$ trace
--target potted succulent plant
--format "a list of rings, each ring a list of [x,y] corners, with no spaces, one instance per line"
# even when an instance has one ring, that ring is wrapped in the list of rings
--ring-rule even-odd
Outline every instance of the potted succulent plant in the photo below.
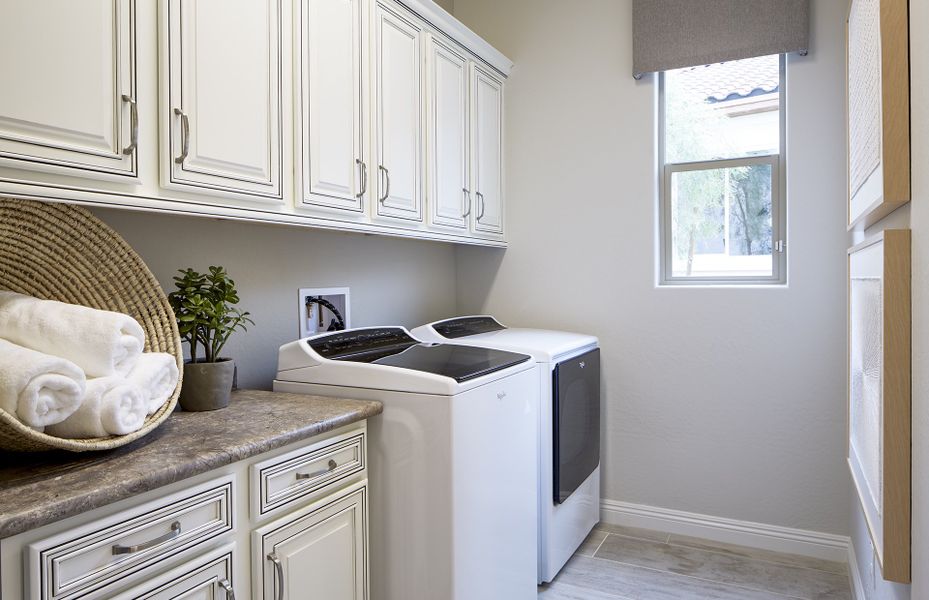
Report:
[[[190,360],[184,365],[184,376],[179,402],[184,410],[193,411],[215,410],[227,406],[234,381],[235,365],[232,359],[220,356],[225,344],[235,331],[245,331],[248,324],[254,324],[249,315],[234,306],[240,301],[234,283],[223,267],[211,266],[205,275],[190,268],[179,270],[180,275],[173,277],[177,289],[167,296],[175,314],[182,339],[190,345]]]

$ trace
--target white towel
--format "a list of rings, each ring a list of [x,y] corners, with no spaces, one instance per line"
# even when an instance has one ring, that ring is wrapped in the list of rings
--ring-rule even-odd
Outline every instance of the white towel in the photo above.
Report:
[[[41,300],[8,291],[0,291],[0,337],[37,351],[68,359],[83,369],[88,378],[128,374],[143,349],[144,343],[144,332],[137,321],[125,314],[47,300]]]
[[[147,400],[147,407],[148,415],[155,413],[170,397],[175,390],[178,382],[179,372],[175,357],[166,353],[145,353],[140,356],[127,379],[141,389]]]
[[[0,339],[0,408],[34,429],[40,430],[46,426],[61,422],[78,410],[85,390],[85,376],[81,369],[68,360],[43,354]]]
[[[140,389],[123,378],[114,376],[87,380],[86,391],[80,408],[72,415],[60,423],[47,427],[44,433],[63,438],[94,438],[128,434],[140,429],[144,423],[147,409],[147,404],[145,396]]]

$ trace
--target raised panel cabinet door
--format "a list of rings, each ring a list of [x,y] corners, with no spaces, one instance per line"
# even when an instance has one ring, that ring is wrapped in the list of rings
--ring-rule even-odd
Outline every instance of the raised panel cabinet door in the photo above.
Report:
[[[128,177],[137,176],[138,117],[135,86],[135,0],[42,0],[3,0],[0,4],[0,75],[0,162],[13,167],[94,177],[105,174]]]
[[[472,92],[473,111],[472,140],[473,152],[472,165],[474,181],[473,186],[475,201],[473,227],[476,232],[502,235],[504,231],[504,218],[502,169],[503,151],[503,82],[481,67],[473,65]]]
[[[281,57],[280,37],[281,21],[280,0],[166,0],[168,68],[163,85],[167,86],[166,118],[168,123],[168,143],[163,158],[169,167],[169,184],[219,192],[230,192],[271,199],[281,199],[282,122]]]
[[[310,597],[331,600],[364,600],[368,598],[366,539],[367,523],[367,488],[363,483],[328,503],[321,503],[266,527],[256,532],[255,550],[262,555],[255,558],[261,561],[261,589],[255,600],[303,600]]]
[[[468,163],[468,60],[463,54],[441,40],[431,37],[429,45],[429,91],[430,113],[427,152],[430,221],[434,225],[466,230],[472,206],[472,195],[469,186]]]
[[[299,121],[298,158],[302,174],[302,201],[306,204],[360,213],[364,212],[364,199],[367,194],[368,165],[363,154],[362,85],[363,80],[362,41],[362,0],[300,0],[299,5],[299,46],[298,117]]]
[[[419,221],[423,220],[422,148],[423,144],[424,108],[422,82],[422,29],[411,17],[401,16],[378,3],[376,10],[376,46],[375,50],[376,74],[376,104],[377,136],[376,147],[378,168],[377,179],[378,198],[377,215]]]
[[[217,557],[215,551],[211,556],[195,559],[189,564],[158,577],[151,583],[146,583],[118,596],[113,600],[234,600],[238,581],[234,579],[234,558],[232,548],[228,547]]]

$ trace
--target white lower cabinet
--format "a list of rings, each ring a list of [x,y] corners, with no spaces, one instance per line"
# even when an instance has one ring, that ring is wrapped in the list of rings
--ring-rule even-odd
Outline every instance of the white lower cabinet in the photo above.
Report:
[[[235,600],[286,600],[366,600],[368,596],[368,495],[365,421],[359,422],[132,498],[4,539],[0,539],[0,600]]]
[[[234,547],[230,544],[216,552],[210,553],[195,560],[181,568],[176,569],[118,596],[114,600],[235,600],[236,596],[236,581],[234,575]]]
[[[299,600],[311,597],[330,600],[367,600],[368,575],[366,546],[367,530],[367,482],[363,481],[339,494],[261,528],[255,532],[252,546],[254,555],[254,598],[264,600]]]

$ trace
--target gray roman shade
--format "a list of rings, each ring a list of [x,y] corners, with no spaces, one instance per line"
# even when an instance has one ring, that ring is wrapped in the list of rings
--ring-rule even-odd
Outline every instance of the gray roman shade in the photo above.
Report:
[[[809,45],[809,0],[633,0],[633,26],[634,76],[638,79],[642,74],[773,54],[799,52],[805,54]]]

